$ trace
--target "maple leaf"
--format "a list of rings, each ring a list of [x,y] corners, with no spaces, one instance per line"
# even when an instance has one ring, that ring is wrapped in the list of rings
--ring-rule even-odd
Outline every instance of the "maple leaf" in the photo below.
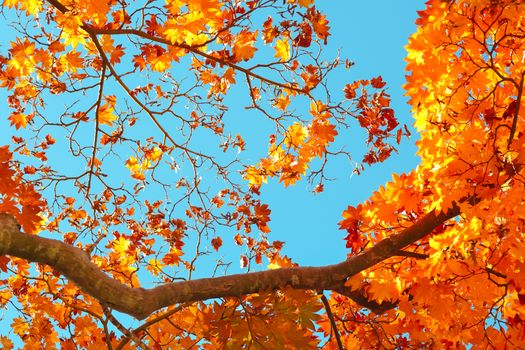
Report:
[[[22,41],[18,38],[13,42],[11,42],[11,47],[10,51],[11,55],[11,59],[8,61],[9,65],[18,71],[22,74],[29,74],[35,70],[35,61],[34,54],[36,49],[35,44],[31,42],[26,38]]]
[[[223,242],[222,241],[221,237],[216,237],[212,239],[211,242],[212,245],[216,252],[217,251],[218,251],[220,247],[221,247]]]
[[[274,99],[274,106],[280,110],[282,111],[286,111],[287,108],[291,101],[289,96],[287,95],[281,95]]]
[[[296,3],[303,7],[308,7],[314,3],[314,0],[288,0],[289,3]]]
[[[284,256],[276,255],[270,259],[270,263],[268,266],[269,269],[273,269],[286,268],[299,266],[297,264],[292,262],[292,261],[288,256]]]
[[[263,35],[263,40],[265,44],[267,44],[273,41],[275,37],[279,36],[279,32],[278,28],[273,25],[273,19],[269,16],[265,22],[264,21],[262,33]]]
[[[82,54],[78,51],[71,51],[60,57],[60,62],[65,66],[67,71],[75,72],[79,69],[83,67],[83,58],[79,56]]]
[[[6,336],[0,336],[0,344],[1,344],[3,349],[8,350],[10,350],[14,348],[14,343]]]
[[[11,326],[14,332],[19,335],[21,336],[25,334],[26,334],[29,329],[29,326],[28,322],[24,321],[21,317],[16,317],[18,318],[14,318],[12,323]]]
[[[234,56],[237,61],[246,61],[252,58],[254,54],[257,49],[255,47],[255,43],[258,33],[257,31],[251,32],[244,30],[236,36],[234,41],[233,48],[233,52]]]
[[[291,50],[289,42],[287,39],[280,39],[276,41],[275,48],[276,54],[275,52],[275,57],[279,58],[280,60],[285,62],[289,60],[291,56]]]
[[[86,44],[87,33],[81,28],[82,24],[82,19],[78,15],[68,14],[64,14],[58,13],[56,19],[58,25],[62,28],[61,37],[64,41],[64,45],[70,45],[75,49],[79,44],[84,45]]]
[[[16,112],[11,114],[8,118],[10,121],[10,125],[14,125],[17,130],[20,128],[24,128],[26,127],[29,120],[27,116],[25,114],[21,113],[16,113]]]
[[[113,122],[117,119],[117,117],[114,113],[114,108],[116,101],[114,96],[106,96],[106,102],[102,105],[99,107],[97,117],[99,123],[104,125],[113,126]]]
[[[373,87],[378,89],[383,88],[386,84],[387,83],[383,81],[381,76],[378,76],[378,77],[371,79],[370,82],[372,86]]]
[[[181,261],[181,258],[180,258],[183,254],[183,252],[176,248],[172,248],[169,253],[165,254],[162,259],[162,262],[166,265],[179,265]]]
[[[108,104],[103,104],[100,108],[97,116],[99,123],[104,124],[109,126],[113,126],[113,122],[117,119],[116,114],[115,116],[113,107]]]
[[[328,26],[329,21],[327,20],[325,15],[323,15],[318,11],[316,10],[315,6],[308,8],[307,17],[310,21],[312,25],[313,29],[317,36],[321,39],[326,43],[329,35],[330,26]]]
[[[389,300],[397,300],[398,294],[396,288],[389,283],[381,283],[377,281],[372,280],[367,288],[367,293],[374,299],[381,303],[381,302]]]
[[[131,243],[128,239],[123,236],[119,236],[116,240],[113,241],[112,246],[115,252],[116,252],[122,255],[126,254],[129,248]]]
[[[233,348],[299,349],[418,348],[492,348],[525,347],[525,269],[523,244],[525,153],[525,127],[523,121],[524,3],[510,0],[428,1],[407,44],[407,82],[405,88],[419,134],[416,144],[420,164],[407,174],[396,175],[361,204],[346,208],[340,224],[349,255],[341,264],[315,268],[299,267],[281,253],[283,242],[268,242],[270,207],[261,203],[261,187],[272,177],[287,187],[304,178],[321,193],[336,155],[352,159],[347,148],[333,142],[342,128],[354,124],[364,130],[363,163],[372,164],[386,160],[410,129],[400,126],[381,76],[345,83],[343,94],[328,93],[329,77],[344,60],[324,61],[330,29],[326,15],[314,7],[312,0],[271,1],[167,0],[164,6],[99,0],[83,2],[75,1],[7,0],[2,4],[13,11],[14,28],[24,28],[0,57],[0,86],[8,90],[9,123],[23,135],[5,139],[14,147],[0,146],[0,235],[5,238],[0,259],[0,305],[14,312],[11,329],[23,347],[98,348]],[[229,266],[228,257],[217,254],[226,236],[218,234],[231,226],[234,243],[246,250],[239,256],[242,269],[268,258],[270,270],[208,279],[195,278],[201,265]],[[231,97],[266,116],[275,127],[268,136],[262,123],[253,125],[269,143],[267,151],[257,150],[226,114]],[[110,319],[112,308],[146,320],[129,335],[118,327],[108,330],[99,318]],[[117,95],[91,99],[98,90],[110,91],[114,84],[100,76],[105,63],[121,88]],[[139,280],[163,285],[143,293]],[[88,116],[95,111],[97,126],[93,140]],[[333,289],[323,300],[329,308],[323,310],[318,291]],[[7,337],[0,335],[0,344],[7,349],[15,346]],[[201,252],[200,240],[207,240],[214,249]],[[126,70],[125,53],[131,53],[133,68]],[[46,241],[29,235],[45,229]],[[98,273],[95,284],[83,271]],[[258,29],[262,39],[269,47],[258,47]],[[247,90],[229,88],[244,81]],[[250,156],[228,151],[249,149]],[[57,103],[49,97],[60,94],[65,98]],[[256,152],[267,154],[251,163]],[[132,178],[121,177],[126,167]],[[117,129],[107,133],[102,125]],[[155,133],[144,126],[155,125]]]
[[[295,122],[295,123],[291,125],[288,129],[286,136],[284,140],[284,144],[288,147],[298,148],[305,140],[308,136],[309,132],[307,127],[304,126],[299,123]]]
[[[42,1],[40,0],[20,0],[18,3],[19,8],[23,10],[26,10],[26,13],[32,15],[36,16],[42,9]]]

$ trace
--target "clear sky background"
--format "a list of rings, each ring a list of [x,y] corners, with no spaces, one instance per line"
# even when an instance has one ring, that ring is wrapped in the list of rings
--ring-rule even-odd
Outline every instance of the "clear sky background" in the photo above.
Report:
[[[412,136],[410,140],[404,139],[396,154],[383,163],[369,167],[359,176],[350,176],[349,163],[341,161],[331,168],[331,175],[337,177],[336,181],[325,184],[324,192],[316,196],[308,191],[304,182],[283,191],[282,185],[272,182],[263,191],[263,198],[272,207],[271,238],[287,241],[283,252],[302,265],[321,265],[335,263],[344,260],[347,252],[343,238],[346,234],[337,228],[342,212],[349,205],[355,205],[367,199],[374,190],[391,179],[392,173],[406,172],[416,167],[419,161],[415,154],[416,149],[414,144],[418,136],[411,128]],[[346,57],[355,63],[347,76],[342,75],[334,85],[339,87],[354,79],[366,79],[379,75],[385,80],[392,99],[392,106],[401,124],[406,123],[410,128],[413,123],[402,86],[405,82],[405,46],[411,33],[415,31],[416,11],[424,8],[423,2],[414,0],[392,1],[371,1],[340,0],[315,2],[319,9],[326,13],[331,25],[331,35],[329,39],[330,52],[341,49],[341,56]],[[344,134],[348,150],[358,149],[362,147],[357,128]],[[354,158],[360,159],[358,150]]]
[[[270,240],[278,240],[287,242],[282,252],[301,265],[323,265],[344,261],[347,251],[343,239],[346,234],[337,228],[343,210],[349,205],[355,205],[367,199],[374,190],[392,178],[392,174],[409,171],[418,165],[414,143],[418,135],[413,132],[412,138],[402,142],[396,153],[384,163],[369,167],[359,176],[351,176],[351,165],[341,160],[333,163],[328,174],[338,179],[325,184],[324,193],[314,195],[306,182],[300,182],[295,186],[285,188],[275,180],[262,187],[262,201],[269,204],[272,211]],[[415,29],[416,11],[423,9],[423,2],[414,0],[391,1],[387,0],[373,1],[335,0],[316,2],[317,7],[326,14],[331,26],[327,55],[335,55],[340,48],[340,56],[356,63],[346,75],[332,77],[332,85],[338,89],[334,94],[340,93],[343,85],[357,79],[367,79],[380,75],[387,83],[387,87],[392,99],[392,106],[401,124],[413,125],[410,110],[403,95],[405,46],[409,36]],[[347,151],[357,150],[354,154],[356,160],[361,159],[363,148],[363,136],[356,129],[341,133],[339,143],[345,143]],[[6,91],[0,88],[0,144],[10,143],[7,137],[14,131],[8,127],[7,117],[9,113],[6,100]],[[14,33],[7,25],[8,19],[0,17],[0,51],[5,56]],[[228,113],[233,121],[245,112],[242,106],[236,107],[234,103]],[[267,135],[261,140],[260,151],[267,152]],[[0,329],[9,325],[4,318],[0,323]],[[255,120],[248,119],[245,125],[255,124]],[[228,255],[228,250],[220,253]],[[226,101],[235,102],[235,98]]]

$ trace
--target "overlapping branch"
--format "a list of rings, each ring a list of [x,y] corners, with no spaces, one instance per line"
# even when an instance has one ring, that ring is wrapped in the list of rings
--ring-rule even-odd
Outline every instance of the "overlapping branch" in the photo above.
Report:
[[[158,309],[174,304],[216,298],[238,296],[291,286],[298,289],[322,291],[327,290],[339,291],[344,290],[344,283],[350,277],[384,260],[397,255],[402,248],[428,235],[438,226],[459,214],[459,207],[455,206],[445,213],[428,213],[412,226],[379,242],[373,247],[347,260],[337,264],[318,267],[297,267],[191,280],[167,284],[150,289],[131,288],[111,278],[95,265],[84,251],[60,241],[22,233],[14,218],[7,214],[0,214],[0,255],[9,255],[50,266],[73,282],[84,291],[105,305],[138,318],[143,319]]]

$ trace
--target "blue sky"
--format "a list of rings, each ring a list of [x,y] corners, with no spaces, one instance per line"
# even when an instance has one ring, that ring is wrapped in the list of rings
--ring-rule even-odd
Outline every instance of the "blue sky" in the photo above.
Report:
[[[338,179],[325,185],[324,193],[314,195],[306,182],[300,182],[295,186],[285,188],[275,181],[271,181],[262,188],[262,201],[269,204],[272,210],[270,239],[287,242],[282,252],[301,265],[322,265],[340,262],[345,259],[347,251],[343,238],[346,234],[338,229],[342,211],[349,205],[355,205],[367,199],[372,192],[390,179],[392,174],[410,171],[418,164],[414,143],[418,136],[413,132],[412,139],[403,141],[398,152],[384,163],[369,167],[360,175],[351,176],[352,168],[348,162],[337,160],[330,166],[330,175]],[[339,75],[332,82],[337,95],[344,85],[356,79],[366,79],[381,75],[387,83],[388,91],[392,98],[392,105],[400,122],[412,126],[412,120],[409,108],[403,95],[405,46],[409,36],[415,29],[416,11],[423,8],[423,1],[407,0],[395,2],[385,0],[369,1],[338,0],[334,1],[318,1],[316,6],[325,13],[330,22],[331,30],[327,55],[335,55],[340,48],[341,56],[356,63],[346,75]],[[348,150],[355,150],[354,157],[359,160],[363,149],[363,137],[356,129],[341,133],[339,142],[345,143]],[[11,134],[6,121],[8,114],[5,90],[0,90],[0,136],[4,136],[4,130]],[[0,18],[0,28],[5,35],[0,40],[0,51],[5,55],[12,32],[4,19]],[[234,120],[245,113],[244,108],[233,105],[229,112]],[[266,135],[259,146],[259,150],[266,151],[267,139]],[[226,250],[220,253],[227,256],[230,252]],[[247,126],[257,121],[247,120]],[[236,272],[237,267],[229,272]],[[235,102],[235,97],[229,101]],[[233,255],[238,256],[237,250]],[[236,256],[232,261],[237,262]],[[257,135],[251,137],[257,139]]]
[[[344,260],[347,250],[343,241],[344,233],[338,229],[342,211],[349,205],[355,205],[367,199],[373,191],[390,179],[392,174],[409,171],[417,166],[419,160],[415,155],[414,143],[418,136],[413,132],[410,140],[404,140],[399,148],[399,152],[383,163],[369,167],[359,176],[351,176],[346,162],[337,163],[332,169],[332,173],[338,180],[325,184],[325,191],[318,195],[311,194],[304,183],[283,190],[281,185],[272,182],[263,190],[263,199],[269,203],[272,210],[272,238],[287,241],[283,252],[302,265],[320,265],[334,263]],[[331,35],[329,39],[329,45],[332,52],[341,48],[341,56],[346,57],[355,62],[349,73],[334,84],[340,86],[352,79],[365,79],[381,75],[387,83],[388,91],[392,98],[392,105],[400,122],[412,127],[412,117],[401,87],[405,81],[405,48],[409,35],[415,31],[416,11],[423,9],[422,1],[406,0],[398,2],[386,1],[341,1],[319,1],[316,6],[326,13],[331,25]],[[349,150],[355,148],[359,149],[361,145],[352,141],[359,137],[351,130],[344,135]]]

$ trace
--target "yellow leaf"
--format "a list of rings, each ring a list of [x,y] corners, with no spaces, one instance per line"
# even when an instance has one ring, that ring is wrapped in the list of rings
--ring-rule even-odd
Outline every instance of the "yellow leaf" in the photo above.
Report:
[[[87,33],[81,28],[82,24],[82,20],[79,16],[68,13],[63,14],[59,12],[56,16],[56,20],[61,28],[61,38],[64,39],[64,45],[71,45],[74,49],[79,44],[85,45],[86,41]]]
[[[114,113],[114,107],[116,103],[115,97],[113,96],[107,96],[106,99],[106,103],[99,108],[97,117],[100,124],[104,124],[110,126],[110,128],[113,124],[113,123],[117,118],[117,117]]]
[[[267,177],[265,174],[264,170],[259,169],[253,166],[250,166],[245,170],[244,175],[244,179],[248,181],[251,186],[260,186],[263,182],[267,184]]]
[[[12,58],[8,61],[9,66],[14,68],[22,74],[29,74],[35,70],[35,60],[34,56],[35,50],[35,44],[30,42],[27,38],[21,41],[18,37],[15,42],[11,42],[11,46],[10,51]]]
[[[288,2],[294,4],[296,3],[303,7],[308,7],[314,3],[314,0],[288,0]]]
[[[42,10],[42,1],[40,0],[23,0],[19,2],[20,9],[25,10],[27,14],[36,15]]]
[[[18,2],[20,2],[17,0],[4,0],[3,5],[4,6],[8,7],[6,8],[11,8],[16,7],[18,6]]]
[[[125,254],[129,248],[131,241],[126,238],[122,236],[119,237],[119,238],[114,241],[112,245],[114,251],[121,254]]]
[[[308,136],[308,128],[297,122],[296,122],[288,128],[285,139],[284,138],[284,143],[286,147],[290,147],[297,148],[302,145],[304,141]]]
[[[104,124],[110,126],[110,128],[113,124],[113,123],[117,118],[113,112],[113,108],[106,105],[102,105],[100,109],[98,115],[98,119],[100,124]]]
[[[29,331],[29,324],[22,319],[24,318],[18,317],[14,319],[13,318],[13,322],[11,326],[13,331],[17,334],[21,336],[25,334]]]
[[[77,72],[77,70],[83,67],[83,62],[84,62],[82,57],[80,57],[81,53],[77,51],[71,51],[66,54],[60,57],[60,63],[65,66],[67,70],[73,72]]]
[[[275,52],[275,57],[279,58],[282,61],[289,61],[291,54],[289,41],[285,39],[279,39],[281,40],[277,40],[275,48],[276,54]]]

